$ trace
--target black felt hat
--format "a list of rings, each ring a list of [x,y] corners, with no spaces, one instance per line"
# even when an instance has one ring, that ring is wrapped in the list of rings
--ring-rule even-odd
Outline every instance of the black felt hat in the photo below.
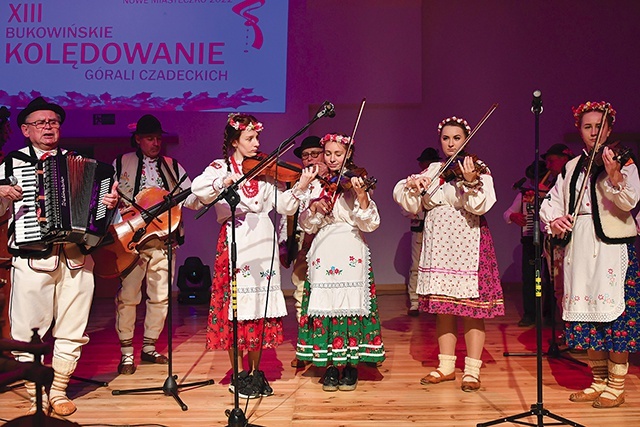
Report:
[[[152,134],[157,134],[166,133],[162,128],[160,121],[153,115],[148,114],[141,117],[136,124],[136,128],[133,132],[133,134],[143,135]]]
[[[433,161],[437,161],[441,160],[441,158],[438,152],[435,148],[430,147],[425,149],[424,149],[421,154],[416,160],[420,162]]]
[[[568,146],[564,144],[560,143],[557,143],[553,145],[541,156],[544,160],[548,155],[558,155],[565,156],[569,158],[571,158],[574,156],[572,152]]]
[[[299,158],[302,158],[302,151],[309,148],[323,148],[320,142],[320,138],[316,136],[308,136],[302,141],[301,146],[294,149],[294,155]]]
[[[65,121],[66,114],[63,108],[56,104],[50,103],[41,97],[37,97],[30,102],[25,109],[24,109],[18,114],[17,119],[18,126],[25,124],[26,118],[32,113],[38,111],[47,110],[55,112],[60,118],[61,125]]]

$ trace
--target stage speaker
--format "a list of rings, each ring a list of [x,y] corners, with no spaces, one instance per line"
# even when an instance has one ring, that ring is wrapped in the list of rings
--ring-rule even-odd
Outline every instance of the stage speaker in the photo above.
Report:
[[[211,274],[209,266],[203,264],[199,257],[187,257],[183,265],[179,267],[177,285],[180,291],[178,297],[178,302],[182,304],[204,304],[210,301]]]

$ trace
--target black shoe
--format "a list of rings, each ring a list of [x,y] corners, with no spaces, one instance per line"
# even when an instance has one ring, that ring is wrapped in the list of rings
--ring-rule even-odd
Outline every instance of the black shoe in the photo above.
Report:
[[[419,315],[419,310],[417,309],[409,309],[407,313],[409,317],[418,317]]]
[[[121,356],[121,360],[118,366],[118,373],[125,375],[131,375],[136,372],[136,367],[134,363],[134,358],[133,354],[124,354]]]
[[[237,385],[238,395],[240,398],[247,399],[252,399],[260,397],[261,394],[255,389],[253,376],[246,371],[243,371],[238,374],[238,379],[237,384],[233,378],[229,386],[229,391],[234,394],[236,386]]]
[[[339,372],[337,368],[333,365],[328,367],[325,373],[323,381],[323,391],[327,391],[330,392],[338,390],[339,380]]]
[[[339,391],[353,391],[357,387],[358,377],[358,373],[357,368],[351,365],[347,365],[343,370],[342,377],[339,382],[338,387]]]
[[[260,395],[265,397],[273,395],[274,393],[273,389],[270,386],[268,381],[264,375],[264,372],[260,370],[257,370],[252,372],[254,389],[260,393]]]
[[[523,316],[523,318],[519,321],[517,325],[520,327],[526,327],[531,326],[535,324],[535,318],[532,318],[528,316]]]
[[[168,358],[165,356],[161,354],[156,351],[149,353],[142,351],[141,354],[141,360],[145,362],[159,364],[168,364]]]

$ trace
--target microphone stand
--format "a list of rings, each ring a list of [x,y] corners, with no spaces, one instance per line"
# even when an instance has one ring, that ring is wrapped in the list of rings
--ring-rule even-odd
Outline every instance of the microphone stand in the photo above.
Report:
[[[233,353],[233,372],[232,381],[236,381],[234,388],[234,408],[225,410],[228,421],[227,427],[262,427],[257,425],[248,423],[245,413],[239,405],[239,389],[237,380],[239,372],[238,359],[239,352],[238,345],[237,293],[237,278],[236,269],[237,257],[236,234],[236,209],[241,200],[238,190],[241,183],[258,175],[272,163],[284,152],[292,147],[295,139],[319,119],[326,116],[331,117],[335,115],[333,104],[326,101],[312,119],[298,131],[281,143],[275,150],[239,179],[227,187],[210,203],[205,205],[196,215],[196,219],[202,217],[211,207],[223,199],[229,204],[231,215],[231,236],[229,248],[230,268],[231,274],[230,278],[232,317]]]
[[[188,410],[188,406],[181,400],[178,394],[180,388],[189,387],[197,387],[214,384],[212,379],[185,384],[178,385],[176,381],[178,375],[173,375],[172,366],[172,283],[173,270],[172,221],[171,208],[176,205],[174,194],[187,177],[185,173],[172,190],[164,196],[164,202],[147,221],[147,224],[154,220],[161,220],[156,217],[166,209],[168,214],[167,229],[168,231],[166,243],[167,247],[168,271],[168,302],[167,325],[168,368],[168,373],[163,385],[159,387],[142,388],[125,390],[113,390],[111,395],[119,395],[150,392],[153,391],[161,391],[167,396],[172,396],[183,411]],[[143,230],[144,227],[138,230]]]
[[[476,427],[484,427],[508,422],[525,425],[541,427],[545,425],[544,416],[557,420],[552,425],[568,425],[576,427],[584,427],[584,426],[555,414],[544,408],[543,400],[542,377],[542,308],[541,299],[542,295],[541,274],[541,257],[539,207],[539,169],[534,167],[534,218],[533,241],[535,249],[535,276],[536,316],[536,353],[537,359],[536,363],[537,379],[537,402],[531,406],[529,411],[483,423],[478,423]],[[535,166],[539,160],[539,117],[543,110],[540,90],[536,90],[533,94],[533,100],[531,110],[535,117],[534,132],[535,136],[534,141],[535,152],[534,159]],[[538,423],[534,424],[517,420],[534,416],[536,417]]]

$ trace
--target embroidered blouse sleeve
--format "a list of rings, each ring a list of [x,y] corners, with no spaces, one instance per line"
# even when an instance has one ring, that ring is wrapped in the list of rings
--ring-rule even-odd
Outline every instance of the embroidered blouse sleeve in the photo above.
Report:
[[[227,173],[225,167],[221,165],[218,161],[215,161],[210,165],[198,176],[192,181],[191,188],[193,193],[202,203],[206,204],[212,202],[221,192],[224,188],[223,180]]]
[[[640,188],[640,180],[637,167],[634,163],[624,166],[621,171],[624,178],[623,182],[615,188],[607,178],[604,183],[606,190],[606,197],[611,199],[617,207],[624,211],[631,211],[637,204],[639,200]]]
[[[406,188],[406,179],[402,179],[396,184],[393,191],[393,197],[395,201],[402,209],[410,214],[416,215],[422,208],[422,197],[417,190]]]
[[[371,232],[377,229],[380,224],[380,218],[376,203],[370,198],[369,201],[369,205],[366,209],[362,209],[357,199],[354,202],[353,218],[357,227],[364,232]]]
[[[462,201],[465,210],[476,215],[483,215],[488,212],[497,200],[492,177],[490,174],[482,174],[478,179],[478,183],[472,186],[465,185],[465,183],[461,181],[458,187],[462,189]]]

